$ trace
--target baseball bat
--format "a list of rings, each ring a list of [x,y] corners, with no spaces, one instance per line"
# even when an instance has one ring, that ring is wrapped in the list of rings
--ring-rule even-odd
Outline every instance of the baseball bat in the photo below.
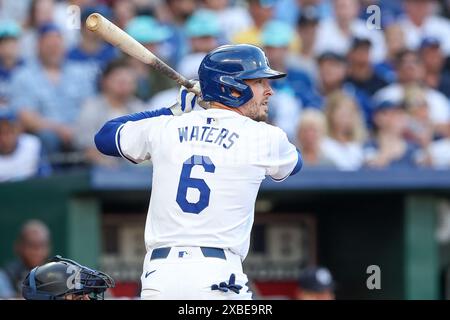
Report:
[[[86,19],[86,25],[89,30],[97,34],[106,41],[133,57],[147,64],[148,64],[156,70],[167,76],[179,84],[183,86],[200,97],[202,92],[193,87],[195,85],[165,63],[140,43],[110,21],[98,13],[93,13]]]

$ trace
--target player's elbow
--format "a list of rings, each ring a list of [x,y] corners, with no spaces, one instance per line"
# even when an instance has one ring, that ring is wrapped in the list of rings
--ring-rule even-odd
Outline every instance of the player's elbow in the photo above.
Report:
[[[103,136],[101,128],[95,135],[94,138],[94,142],[97,149],[99,151],[102,153],[106,153],[105,152],[103,145]]]
[[[115,125],[109,122],[107,122],[97,133],[94,137],[94,142],[97,149],[101,153],[106,155],[120,157],[120,153],[118,151],[116,144],[116,133],[119,125]]]
[[[298,159],[297,157],[297,162],[293,170],[290,175],[294,175],[300,171],[303,166],[303,160],[300,152],[297,148],[297,153]]]

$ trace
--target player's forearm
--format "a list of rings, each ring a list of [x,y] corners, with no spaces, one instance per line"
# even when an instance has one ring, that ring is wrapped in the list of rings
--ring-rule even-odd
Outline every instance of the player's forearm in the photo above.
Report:
[[[99,131],[95,136],[94,141],[97,148],[100,152],[106,155],[118,157],[122,157],[121,156],[118,149],[116,143],[116,135],[119,127],[129,121],[137,121],[145,119],[159,116],[164,115],[173,115],[170,109],[166,108],[162,108],[154,111],[145,111],[119,117],[111,120],[105,123],[105,124]]]

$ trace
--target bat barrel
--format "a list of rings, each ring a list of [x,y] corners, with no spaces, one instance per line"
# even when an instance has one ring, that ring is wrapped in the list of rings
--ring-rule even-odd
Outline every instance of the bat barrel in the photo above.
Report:
[[[86,20],[86,27],[91,31],[96,33],[103,39],[136,59],[152,66],[156,70],[167,76],[197,95],[201,95],[200,91],[195,89],[192,83],[157,57],[140,43],[131,37],[125,32],[99,13],[92,13]]]

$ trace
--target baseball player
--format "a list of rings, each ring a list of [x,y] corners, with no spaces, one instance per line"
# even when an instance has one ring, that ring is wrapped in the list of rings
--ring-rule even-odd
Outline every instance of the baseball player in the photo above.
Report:
[[[146,255],[143,267],[141,299],[252,299],[246,284],[248,280],[242,269],[242,262],[248,253],[250,234],[254,217],[254,206],[259,187],[266,175],[278,182],[299,171],[303,165],[299,151],[290,143],[282,130],[266,123],[268,112],[268,100],[273,93],[268,80],[281,78],[287,75],[271,69],[264,53],[260,48],[250,45],[226,45],[209,52],[201,63],[198,73],[202,99],[210,104],[209,109],[188,113],[195,105],[196,97],[182,87],[178,105],[168,108],[129,115],[108,121],[95,136],[96,147],[104,154],[123,157],[136,164],[151,159],[153,163],[152,191],[145,230]]]

